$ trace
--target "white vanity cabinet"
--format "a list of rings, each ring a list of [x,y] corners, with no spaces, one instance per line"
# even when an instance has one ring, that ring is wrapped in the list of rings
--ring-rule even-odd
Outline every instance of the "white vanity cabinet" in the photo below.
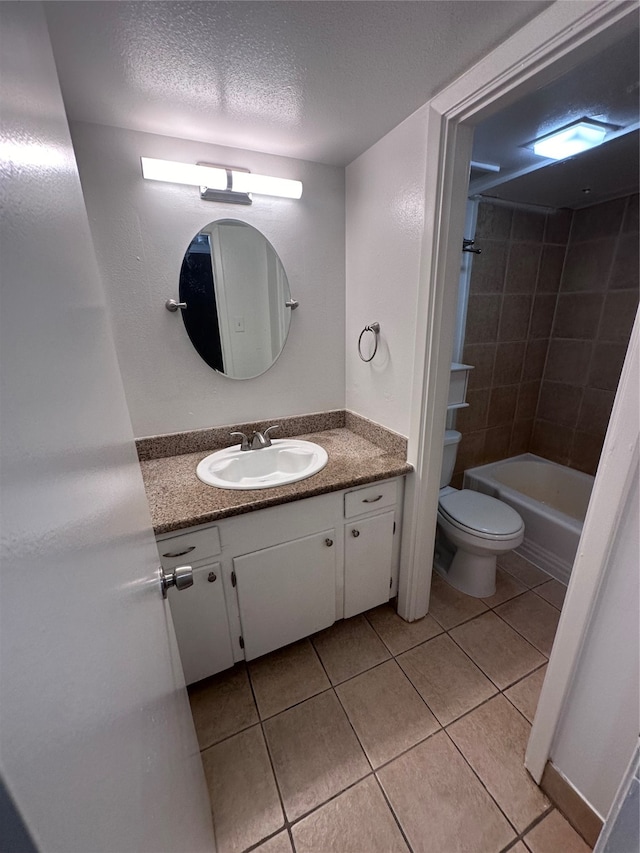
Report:
[[[226,604],[223,589],[221,564],[217,562],[194,568],[192,587],[179,591],[174,588],[169,590],[168,597],[186,682],[189,684],[232,666],[234,661]]]
[[[185,564],[194,565],[194,586],[183,591],[170,590],[169,600],[187,683],[209,676],[243,659],[251,660],[330,626],[338,619],[349,617],[388,601],[397,591],[404,477],[400,477],[344,491],[333,492],[231,517],[181,533],[164,535],[157,540],[164,568]]]

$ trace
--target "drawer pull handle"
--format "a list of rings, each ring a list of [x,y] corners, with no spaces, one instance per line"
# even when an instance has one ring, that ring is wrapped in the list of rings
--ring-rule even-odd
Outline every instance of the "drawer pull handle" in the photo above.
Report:
[[[373,503],[379,501],[384,496],[381,494],[374,498],[371,498],[363,499],[364,504],[365,503]]]
[[[217,576],[215,572],[212,571],[208,573],[208,582],[212,583],[216,581],[217,580]]]
[[[168,552],[163,554],[164,557],[169,558],[174,558],[178,557],[183,556],[190,553],[195,550],[196,546],[190,546],[184,550],[173,552]]]
[[[325,543],[327,547],[331,547],[333,544],[333,540],[329,538],[325,538]]]
[[[352,536],[356,538],[359,537],[360,533],[358,529],[352,529]]]

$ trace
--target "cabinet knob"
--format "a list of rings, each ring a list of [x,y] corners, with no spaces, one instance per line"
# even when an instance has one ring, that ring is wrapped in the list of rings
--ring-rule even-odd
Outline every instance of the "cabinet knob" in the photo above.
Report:
[[[352,536],[356,538],[359,537],[360,533],[360,531],[356,529],[352,529]]]
[[[325,543],[327,547],[331,547],[333,544],[333,540],[329,538],[325,538]]]
[[[207,581],[211,583],[215,582],[217,580],[217,576],[215,572],[212,571],[208,573]]]
[[[163,598],[166,598],[168,589],[175,586],[177,590],[182,590],[193,586],[193,570],[191,566],[182,566],[176,568],[170,573],[165,573],[161,567],[160,572],[160,581]]]

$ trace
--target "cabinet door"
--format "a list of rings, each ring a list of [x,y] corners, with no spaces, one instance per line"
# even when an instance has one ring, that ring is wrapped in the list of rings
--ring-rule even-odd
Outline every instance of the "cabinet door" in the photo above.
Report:
[[[222,582],[220,562],[193,569],[194,586],[180,591],[172,588],[167,592],[186,683],[192,683],[232,666],[233,658],[227,613]]]
[[[335,621],[336,605],[335,601],[336,561],[335,530],[331,529],[323,532],[238,557],[233,560],[246,659],[250,660],[329,626]]]
[[[344,614],[345,618],[349,617],[388,601],[390,593],[390,581],[392,569],[392,559],[394,528],[394,512],[389,512],[357,521],[345,525],[345,581]]]

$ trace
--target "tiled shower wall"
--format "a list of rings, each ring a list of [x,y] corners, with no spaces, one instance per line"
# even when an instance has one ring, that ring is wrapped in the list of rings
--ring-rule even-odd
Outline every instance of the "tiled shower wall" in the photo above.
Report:
[[[470,376],[467,409],[459,411],[456,426],[463,434],[456,466],[456,486],[464,469],[528,451],[594,474],[638,300],[638,195],[578,211],[562,210],[549,216],[481,202],[475,238],[482,254],[473,258],[463,360],[475,366]]]
[[[639,285],[638,230],[638,195],[578,210],[574,214],[530,447],[531,452],[591,474],[596,470],[638,304]]]

